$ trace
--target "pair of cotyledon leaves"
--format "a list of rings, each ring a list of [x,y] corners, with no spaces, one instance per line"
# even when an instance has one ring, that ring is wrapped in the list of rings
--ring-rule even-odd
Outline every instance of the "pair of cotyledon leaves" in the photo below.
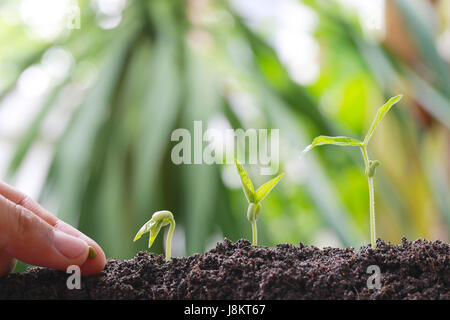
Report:
[[[314,147],[327,144],[345,146],[358,146],[363,148],[367,145],[373,134],[377,126],[394,104],[398,102],[402,98],[401,94],[390,99],[382,106],[378,110],[375,118],[372,123],[370,128],[363,141],[358,140],[353,138],[342,136],[337,136],[333,137],[327,136],[320,136],[316,137],[310,145],[306,147],[303,153],[310,151]],[[373,163],[379,166],[379,162]]]
[[[136,235],[133,241],[138,240],[144,234],[148,232],[150,233],[149,240],[148,248],[151,247],[159,232],[162,227],[174,222],[174,217],[170,211],[162,210],[164,211],[159,211],[154,213],[151,219],[143,225]]]
[[[285,175],[283,173],[267,182],[260,187],[255,191],[254,187],[247,173],[241,164],[239,164],[237,160],[235,160],[236,166],[241,179],[242,185],[244,192],[249,204],[259,204],[269,193],[276,185],[281,179]]]

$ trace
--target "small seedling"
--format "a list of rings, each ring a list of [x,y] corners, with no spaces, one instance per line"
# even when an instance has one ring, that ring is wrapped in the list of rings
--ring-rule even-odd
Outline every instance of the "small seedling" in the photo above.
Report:
[[[402,97],[402,95],[398,95],[388,100],[383,106],[378,109],[376,116],[372,123],[370,128],[363,141],[360,141],[352,138],[341,136],[334,137],[324,136],[319,136],[314,139],[311,145],[305,148],[304,153],[317,146],[329,144],[343,146],[356,146],[360,148],[365,164],[365,175],[367,176],[369,189],[370,213],[370,231],[372,248],[376,249],[376,239],[375,216],[374,190],[373,179],[377,167],[381,165],[381,162],[377,160],[370,160],[368,156],[367,145],[379,123],[394,104],[398,102]]]
[[[150,232],[148,248],[151,247],[161,228],[170,224],[169,232],[167,236],[166,245],[166,261],[171,261],[171,242],[173,234],[175,227],[175,221],[173,215],[170,211],[159,211],[154,213],[149,221],[143,225],[136,235],[133,241],[139,240],[144,233]]]
[[[88,249],[88,258],[93,259],[97,256],[97,253],[95,249],[91,246],[89,246]]]
[[[251,222],[252,228],[252,242],[255,247],[257,244],[257,227],[256,223],[259,217],[260,212],[261,208],[261,202],[276,185],[281,179],[284,175],[284,173],[269,181],[264,184],[255,191],[252,183],[247,173],[243,167],[235,159],[236,166],[241,179],[241,181],[244,193],[248,201],[249,205],[247,213],[247,219]]]

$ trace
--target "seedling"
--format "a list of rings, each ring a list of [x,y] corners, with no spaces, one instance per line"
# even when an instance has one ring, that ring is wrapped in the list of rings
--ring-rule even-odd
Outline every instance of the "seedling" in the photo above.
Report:
[[[284,175],[284,173],[269,181],[264,184],[255,191],[252,183],[247,173],[243,167],[235,159],[236,166],[241,179],[243,190],[249,204],[247,213],[247,217],[250,222],[252,226],[252,242],[255,247],[257,244],[257,225],[256,223],[259,217],[260,212],[261,208],[261,202],[276,185],[281,179]]]
[[[394,104],[398,102],[402,97],[402,95],[398,95],[388,100],[383,106],[378,109],[376,116],[372,123],[370,128],[363,141],[361,141],[351,138],[343,136],[332,137],[326,136],[317,136],[310,145],[306,147],[303,153],[310,151],[314,147],[327,144],[343,146],[356,146],[360,148],[364,160],[365,168],[365,175],[367,176],[369,189],[370,217],[370,231],[372,248],[376,249],[376,238],[375,215],[374,190],[373,179],[377,167],[381,165],[381,162],[377,160],[370,160],[368,156],[367,146],[375,130],[379,123]]]
[[[175,227],[175,221],[173,215],[170,211],[159,211],[154,213],[149,221],[143,225],[136,235],[133,241],[139,240],[144,233],[150,232],[148,248],[151,247],[161,228],[170,224],[169,232],[167,237],[166,244],[166,261],[171,261],[171,242],[173,234]]]
[[[95,249],[91,246],[89,246],[88,249],[88,258],[93,259],[97,256],[97,253]]]

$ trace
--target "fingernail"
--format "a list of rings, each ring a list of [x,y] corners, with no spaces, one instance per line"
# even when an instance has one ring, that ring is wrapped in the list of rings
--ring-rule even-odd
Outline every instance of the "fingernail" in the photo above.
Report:
[[[88,246],[86,242],[78,238],[72,236],[60,231],[54,231],[54,246],[61,254],[70,259],[77,257],[86,252],[87,246]]]

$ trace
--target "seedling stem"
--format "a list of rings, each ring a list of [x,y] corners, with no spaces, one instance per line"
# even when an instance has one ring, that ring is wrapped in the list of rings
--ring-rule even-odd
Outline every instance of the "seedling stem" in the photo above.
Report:
[[[375,215],[375,211],[374,188],[373,180],[374,170],[372,174],[370,172],[370,161],[368,155],[367,149],[364,143],[360,147],[364,159],[365,167],[365,171],[368,181],[369,194],[370,216],[370,230],[371,242],[372,248],[376,248],[376,232]]]

